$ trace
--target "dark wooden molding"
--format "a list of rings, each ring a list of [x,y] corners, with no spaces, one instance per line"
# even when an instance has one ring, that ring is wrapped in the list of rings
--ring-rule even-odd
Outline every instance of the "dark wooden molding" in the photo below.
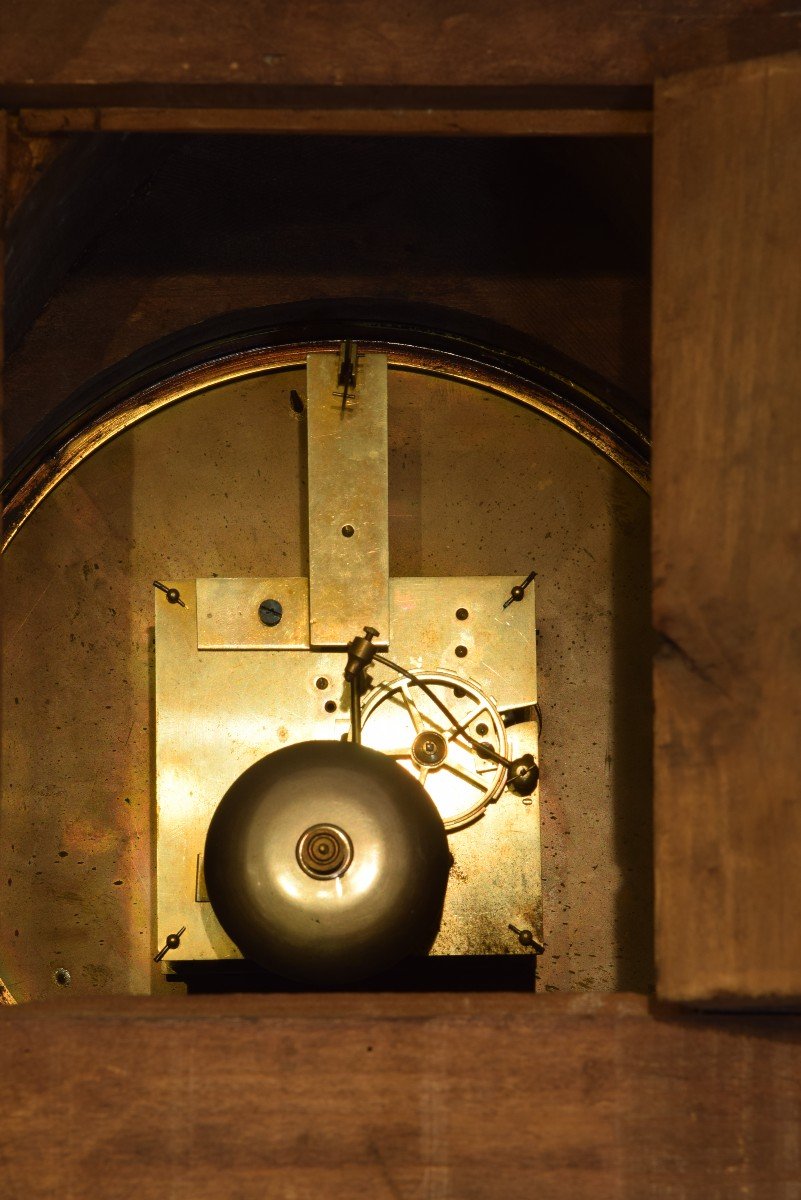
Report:
[[[328,107],[318,108],[275,107],[271,108],[122,107],[46,108],[21,110],[20,122],[29,135],[98,132],[199,133],[292,133],[344,135],[514,136],[612,136],[649,134],[652,114],[646,110],[587,108],[479,108],[469,109],[402,107]]]
[[[46,303],[68,270],[145,177],[155,161],[151,149],[121,137],[107,138],[97,133],[79,138],[42,139],[50,153],[32,152],[26,163],[23,152],[29,140],[14,125],[14,144],[19,148],[14,160],[22,165],[14,176],[13,209],[7,224],[5,261],[6,289],[5,345],[9,352],[18,345],[28,327]]]
[[[28,106],[43,102],[63,107],[79,104],[76,89],[92,87],[96,104],[121,103],[110,98],[113,89],[136,85],[145,105],[186,105],[187,88],[214,87],[232,90],[313,86],[331,89],[378,86],[499,88],[536,86],[648,87],[658,75],[798,48],[800,40],[798,14],[791,6],[760,0],[661,0],[637,7],[592,0],[509,1],[500,7],[491,0],[475,0],[467,7],[448,0],[413,0],[401,6],[376,5],[374,0],[300,5],[289,0],[240,0],[234,10],[223,0],[176,0],[167,10],[159,0],[76,0],[67,6],[51,0],[1,0],[0,104]]]
[[[9,139],[8,135],[9,119],[8,114],[0,110],[0,417],[2,417],[5,391],[5,339],[4,334],[6,315],[5,263],[6,229],[10,203],[9,172]]]
[[[19,117],[7,114],[7,179],[4,223],[8,224],[29,194],[58,156],[67,150],[69,138],[48,134],[29,136],[21,130]]]
[[[801,1113],[801,1019],[787,1018],[700,1017],[651,1008],[646,998],[627,995],[358,995],[225,996],[54,1001],[0,1010],[0,1068],[4,1082],[3,1150],[5,1191],[29,1198],[150,1195],[155,1187],[174,1197],[370,1197],[428,1196],[478,1200],[554,1200],[628,1196],[644,1199],[722,1200],[733,1195],[779,1196],[798,1178]]]
[[[666,82],[657,91],[655,144],[653,489],[654,623],[660,640],[655,662],[656,927],[658,990],[665,1000],[755,1006],[801,1004],[801,817],[797,758],[801,664],[801,414],[797,385],[801,370],[801,227],[797,215],[801,180],[801,55],[694,73]]]

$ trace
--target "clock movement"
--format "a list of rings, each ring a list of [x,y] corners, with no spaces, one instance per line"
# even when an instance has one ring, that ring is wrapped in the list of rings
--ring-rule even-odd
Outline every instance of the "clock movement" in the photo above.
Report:
[[[6,494],[6,585],[4,874],[11,931],[0,956],[3,984],[15,999],[78,992],[354,987],[487,986],[565,989],[647,985],[650,962],[648,903],[648,676],[640,655],[647,626],[647,505],[644,442],[600,395],[533,360],[433,332],[341,321],[316,332],[261,328],[108,380],[17,469]]]
[[[794,751],[801,712],[801,407],[799,403],[801,72],[798,7],[748,0],[662,4],[299,4],[10,1],[0,46],[0,309],[3,404],[0,876],[0,987],[3,1183],[11,1197],[291,1198],[417,1196],[431,1200],[788,1197],[801,1179],[801,818]]]
[[[155,619],[158,939],[172,956],[192,960],[236,956],[245,944],[266,968],[281,964],[302,977],[343,980],[422,948],[449,955],[506,954],[542,946],[535,628],[533,571],[526,577],[389,578],[387,358],[344,342],[340,353],[309,354],[303,410],[308,461],[308,578],[157,580]],[[349,753],[333,754],[329,742],[349,741]]]

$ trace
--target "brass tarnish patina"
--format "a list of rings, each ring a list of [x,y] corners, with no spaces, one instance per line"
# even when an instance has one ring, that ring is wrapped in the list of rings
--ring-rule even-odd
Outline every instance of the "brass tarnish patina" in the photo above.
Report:
[[[378,628],[378,644],[386,646],[390,640],[388,518],[387,374],[386,356],[378,354],[356,354],[357,365],[348,394],[343,377],[342,359],[330,354],[313,354],[308,357],[306,402],[309,485],[308,496],[309,530],[309,636],[312,647],[344,647],[358,629],[366,625]]]
[[[166,990],[152,957],[166,942],[157,942],[155,767],[151,739],[155,720],[153,608],[183,629],[198,654],[197,579],[232,578],[256,590],[233,597],[220,646],[205,656],[225,658],[230,644],[243,658],[271,658],[257,649],[289,633],[294,613],[292,584],[307,592],[305,362],[308,351],[320,350],[339,358],[334,340],[244,350],[209,347],[204,364],[176,374],[166,367],[144,387],[129,379],[124,402],[109,393],[102,415],[76,423],[43,448],[40,464],[6,489],[6,537],[14,536],[4,560],[4,791],[0,867],[3,881],[0,975],[15,1000]],[[538,987],[561,990],[647,990],[651,983],[649,891],[648,500],[641,488],[644,458],[633,458],[600,405],[580,413],[570,399],[580,390],[567,377],[550,388],[523,379],[476,352],[420,349],[414,336],[359,342],[358,349],[388,353],[391,574],[417,582],[440,575],[467,580],[492,574],[503,579],[501,602],[536,567],[537,596],[530,594],[507,610],[518,617],[536,600],[544,775],[537,797],[542,805],[547,950],[537,963]],[[447,640],[435,654],[407,659],[394,641],[391,658],[429,673],[448,670],[473,683],[507,716],[496,678],[479,672],[465,631],[472,622],[471,598],[453,598],[471,611],[469,622],[454,613]],[[346,737],[351,725],[336,652],[328,669],[312,669],[301,685],[314,695],[323,737]],[[486,805],[485,815],[448,838],[464,848],[503,813],[522,817],[528,805],[507,790]],[[207,911],[202,861],[190,859],[186,876],[190,907]],[[282,624],[270,626],[257,613],[264,601],[282,601]],[[189,678],[173,672],[172,703],[189,705]],[[223,680],[219,687],[236,717],[237,679]],[[185,610],[152,585],[176,581]],[[504,912],[504,925],[525,932],[534,927],[522,916]],[[362,696],[365,709],[374,690],[395,680],[373,669],[373,687]],[[440,602],[422,596],[419,624]],[[281,746],[279,710],[267,714]],[[174,935],[185,923],[182,915],[163,932]],[[399,748],[411,748],[407,721]],[[465,659],[455,654],[459,645],[469,648]]]
[[[197,580],[197,630],[198,648],[212,650],[253,649],[309,649],[309,591],[307,578],[283,578],[279,581],[258,578],[236,579],[207,578]],[[273,603],[276,620],[267,623],[264,618],[263,606],[268,608]]]
[[[58,483],[103,445],[145,419],[191,395],[227,383],[305,365],[308,354],[337,350],[339,345],[328,340],[235,352],[180,372],[115,405],[96,420],[59,440],[41,464],[23,475],[10,494],[4,508],[2,546],[4,550],[26,519]],[[603,405],[596,396],[586,396],[599,411],[594,417],[562,399],[556,390],[529,383],[514,373],[484,363],[480,358],[431,350],[397,341],[386,342],[376,337],[370,344],[370,351],[386,355],[391,370],[420,372],[482,388],[521,403],[559,423],[617,465],[647,492],[649,485],[648,462],[611,431],[603,418]],[[572,380],[554,378],[568,390],[582,392]]]
[[[158,942],[179,922],[187,927],[180,949],[182,959],[236,956],[239,952],[207,906],[197,907],[196,865],[218,804],[241,776],[287,744],[342,738],[342,713],[349,713],[345,735],[400,763],[426,787],[449,834],[454,865],[432,954],[516,954],[542,944],[539,807],[536,794],[505,793],[511,761],[525,755],[538,758],[534,587],[523,604],[503,604],[516,582],[509,577],[390,579],[388,575],[386,360],[353,351],[358,373],[348,375],[349,408],[338,402],[344,361],[329,353],[308,357],[309,524],[309,605],[302,603],[303,580],[215,580],[168,584],[175,594],[187,595],[181,610],[156,600]],[[329,828],[302,833],[295,857],[305,873],[323,877],[330,859],[335,872],[346,858],[347,834]],[[363,645],[370,667],[346,688],[343,651],[362,622],[379,621],[385,633],[366,624]],[[372,658],[373,647],[387,644],[414,679],[394,677],[389,664]],[[509,920],[520,921],[534,932],[529,947],[509,936]],[[288,608],[292,630],[282,639],[280,631]],[[309,811],[320,800],[309,795]]]
[[[505,788],[506,770],[478,756],[459,734],[462,726],[510,758],[538,751],[534,596],[504,611],[502,602],[517,577],[428,578],[390,580],[394,656],[413,666],[422,681],[442,692],[460,725],[452,728],[426,695],[376,662],[362,700],[364,744],[395,759],[426,786],[447,828],[454,862],[433,954],[513,954],[531,952],[508,931],[509,920],[532,929],[538,945],[543,941],[540,871],[539,796],[521,797]],[[180,948],[182,960],[239,956],[206,903],[196,903],[197,863],[215,807],[235,779],[259,758],[294,742],[348,738],[350,727],[347,689],[341,676],[346,656],[341,652],[235,649],[226,652],[198,649],[195,585],[192,581],[171,581],[186,598],[187,611],[156,599],[157,843],[158,944],[180,925],[188,925]],[[259,580],[255,591],[284,596],[283,579]],[[428,741],[446,750],[441,762],[419,763]],[[235,607],[222,606],[235,630],[238,620]],[[221,621],[218,644],[232,642]],[[460,645],[469,649],[463,661],[454,653]],[[214,588],[221,593],[229,581],[217,579]],[[455,616],[462,607],[470,612],[466,621]],[[242,581],[234,580],[232,590],[238,595]]]

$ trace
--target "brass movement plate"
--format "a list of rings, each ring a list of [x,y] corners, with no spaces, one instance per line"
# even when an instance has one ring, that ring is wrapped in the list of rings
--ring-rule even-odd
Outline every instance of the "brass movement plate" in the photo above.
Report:
[[[0,815],[0,977],[18,1001],[165,991],[180,994],[152,962],[156,937],[153,579],[300,577],[307,573],[305,422],[289,403],[292,388],[304,396],[306,345],[219,360],[132,399],[53,451],[41,473],[8,498],[4,537],[13,539],[3,558],[3,794]],[[537,567],[537,657],[543,772],[540,788],[546,951],[537,958],[537,990],[647,991],[653,987],[652,927],[649,504],[639,476],[620,454],[603,421],[575,425],[575,410],[470,358],[389,347],[390,570],[397,577],[514,575],[523,566]],[[269,431],[269,452],[253,434],[254,426]]]
[[[168,934],[187,927],[173,958],[195,960],[240,957],[236,948],[220,928],[208,903],[198,902],[199,857],[215,806],[240,773],[265,754],[297,741],[340,738],[349,732],[348,699],[343,682],[344,653],[295,650],[254,654],[243,648],[226,651],[199,649],[195,629],[196,597],[209,593],[206,581],[173,581],[187,607],[169,604],[162,592],[155,596],[156,634],[157,941],[163,946]],[[481,689],[501,712],[536,704],[535,612],[533,586],[523,602],[502,608],[516,577],[391,579],[392,657],[415,672],[448,672]],[[531,953],[508,926],[529,930],[536,944],[542,942],[539,807],[537,796],[524,799],[504,791],[475,821],[449,836],[453,861],[440,932],[431,953],[442,955]],[[511,756],[538,751],[537,724],[532,715],[506,730]],[[221,618],[217,646],[234,642],[240,621],[238,600],[216,605]],[[375,690],[397,676],[376,662],[369,670]],[[306,581],[258,580],[266,595],[287,595],[284,585]],[[212,580],[217,596],[230,587],[233,598],[240,597],[243,581]],[[457,791],[473,785],[454,774],[445,785]],[[405,737],[403,714],[399,711],[395,728]],[[441,791],[430,788],[436,803]]]
[[[276,580],[254,578],[236,579],[206,578],[196,580],[197,612],[197,649],[204,650],[252,649],[256,650],[309,649],[309,591],[307,578],[288,578]],[[258,614],[264,600],[278,600],[283,613],[280,622],[274,626],[265,625]]]
[[[337,385],[338,357],[329,353],[308,355],[306,420],[307,424],[309,490],[308,499],[310,623],[311,645],[316,647],[343,646],[367,625],[379,630],[375,645],[386,646],[390,638],[388,515],[387,356],[380,354],[358,354],[356,362],[356,385],[353,400],[346,400]]]

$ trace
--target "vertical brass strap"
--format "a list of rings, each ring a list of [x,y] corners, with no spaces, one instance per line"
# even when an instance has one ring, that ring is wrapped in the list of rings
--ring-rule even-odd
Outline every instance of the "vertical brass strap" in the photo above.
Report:
[[[312,648],[344,648],[358,630],[368,624],[379,630],[378,645],[387,646],[389,638],[388,474],[387,426],[387,357],[382,354],[358,355],[354,347],[349,362],[356,367],[344,377],[342,355],[319,353],[308,355],[307,378],[310,640]]]

